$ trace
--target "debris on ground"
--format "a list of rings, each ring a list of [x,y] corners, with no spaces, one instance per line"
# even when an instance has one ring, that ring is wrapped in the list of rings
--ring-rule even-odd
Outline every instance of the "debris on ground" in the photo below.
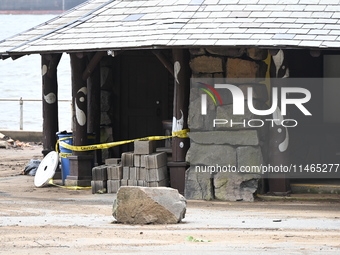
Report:
[[[0,148],[4,148],[6,149],[13,148],[17,148],[32,147],[30,143],[26,143],[21,141],[12,139],[12,138],[1,133],[0,134]]]
[[[30,147],[32,146],[28,143],[22,142],[18,140],[16,140],[15,143],[16,146],[21,147]]]
[[[35,176],[37,170],[41,162],[41,160],[35,159],[31,159],[29,163],[27,164],[25,168],[22,172],[22,173],[20,174],[25,175]]]

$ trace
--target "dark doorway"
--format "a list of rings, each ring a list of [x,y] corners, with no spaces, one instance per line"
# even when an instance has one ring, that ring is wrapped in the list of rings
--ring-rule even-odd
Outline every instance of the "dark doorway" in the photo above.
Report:
[[[121,132],[121,138],[124,140],[139,138],[150,136],[164,135],[164,130],[162,125],[162,121],[168,119],[170,115],[168,104],[172,104],[168,91],[169,89],[169,72],[151,52],[145,51],[126,54],[121,58],[121,122],[120,128]],[[122,151],[133,151],[133,143],[122,147]],[[162,146],[161,142],[158,146]]]

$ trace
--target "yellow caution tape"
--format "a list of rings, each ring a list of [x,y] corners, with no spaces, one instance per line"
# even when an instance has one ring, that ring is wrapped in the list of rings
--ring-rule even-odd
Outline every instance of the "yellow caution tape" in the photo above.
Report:
[[[62,141],[64,139],[60,139],[60,143],[58,140],[57,145],[59,142],[59,145],[67,149],[74,151],[87,151],[94,150],[111,148],[112,147],[122,145],[136,141],[160,140],[171,138],[173,137],[186,138],[188,137],[187,134],[189,131],[189,129],[185,129],[180,131],[174,132],[173,131],[172,136],[153,136],[142,138],[123,141],[113,142],[108,143],[91,145],[83,146],[74,146],[66,143]]]
[[[59,153],[60,157],[64,158],[68,158],[66,157],[72,155],[72,153]]]
[[[173,137],[186,138],[188,137],[187,134],[190,130],[189,129],[185,129],[180,131],[174,132],[173,131],[172,136],[153,136],[142,138],[123,141],[100,144],[84,146],[75,146],[68,144],[62,141],[73,137],[68,137],[62,138],[57,141],[55,150],[58,152],[59,150],[59,145],[67,149],[74,151],[87,151],[92,150],[103,149],[112,147],[129,143],[136,141],[158,140],[168,139]],[[49,184],[62,188],[75,190],[86,189],[91,189],[91,187],[69,186],[64,186],[53,183],[53,179],[49,179]],[[72,153],[59,153],[61,157],[65,158],[69,155],[72,155]]]
[[[74,190],[89,189],[91,189],[91,187],[87,187],[73,186],[66,186],[58,185],[53,182],[53,179],[50,179],[49,182],[49,184],[62,188]]]
[[[72,136],[68,137],[65,137],[58,140],[57,141],[56,145],[55,146],[55,151],[58,152],[59,152],[59,145],[60,141],[66,140],[72,138]],[[65,157],[67,156],[66,154]],[[61,152],[60,154],[62,154]],[[70,155],[72,155],[71,153]]]

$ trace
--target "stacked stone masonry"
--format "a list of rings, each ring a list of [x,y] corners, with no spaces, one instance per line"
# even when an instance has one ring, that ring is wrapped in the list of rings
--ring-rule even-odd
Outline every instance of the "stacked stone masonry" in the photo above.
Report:
[[[213,119],[232,119],[236,122],[244,123],[251,119],[263,119],[263,117],[255,115],[248,110],[247,101],[245,101],[245,115],[233,115],[233,104],[232,97],[221,105],[215,105],[212,100],[208,101],[206,116],[201,114],[201,96],[204,91],[193,87],[190,92],[190,100],[188,122],[190,130],[189,137],[191,141],[191,145],[187,155],[187,161],[191,166],[186,172],[185,198],[190,199],[201,199],[208,200],[215,199],[233,201],[253,201],[260,177],[259,173],[240,173],[241,166],[259,166],[265,162],[268,127],[254,128],[240,124],[231,126],[230,123],[222,126],[213,127]],[[268,67],[264,60],[268,57],[268,51],[255,48],[202,48],[190,50],[191,56],[190,66],[192,71],[192,78],[203,78],[213,83],[213,78],[225,78],[232,79],[237,78],[233,84],[239,87],[247,98],[247,87],[253,87],[253,104],[256,109],[267,109],[268,93],[266,85],[260,82],[266,77]],[[217,167],[232,166],[237,172],[224,172]]]
[[[131,186],[154,187],[168,186],[169,181],[167,165],[167,154],[164,152],[155,152],[156,149],[153,141],[135,141],[135,148],[134,152],[127,152],[123,153],[121,159],[110,158],[105,160],[105,165],[92,168],[92,175],[93,179],[92,184],[92,193],[101,192],[104,190],[108,193],[116,193],[121,186]]]

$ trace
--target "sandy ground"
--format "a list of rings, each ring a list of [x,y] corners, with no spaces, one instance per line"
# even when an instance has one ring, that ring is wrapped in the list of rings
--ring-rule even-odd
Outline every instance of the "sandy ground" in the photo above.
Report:
[[[41,145],[20,149],[0,149],[0,254],[137,254],[276,254],[340,254],[340,197],[336,195],[324,200],[257,201],[253,203],[206,201],[188,201],[187,214],[182,223],[173,225],[154,225],[136,226],[115,224],[111,213],[112,203],[115,197],[113,194],[91,194],[91,190],[70,190],[52,186],[36,188],[33,183],[34,177],[19,175],[30,159],[41,158]],[[186,240],[188,236],[212,242],[194,242]]]

